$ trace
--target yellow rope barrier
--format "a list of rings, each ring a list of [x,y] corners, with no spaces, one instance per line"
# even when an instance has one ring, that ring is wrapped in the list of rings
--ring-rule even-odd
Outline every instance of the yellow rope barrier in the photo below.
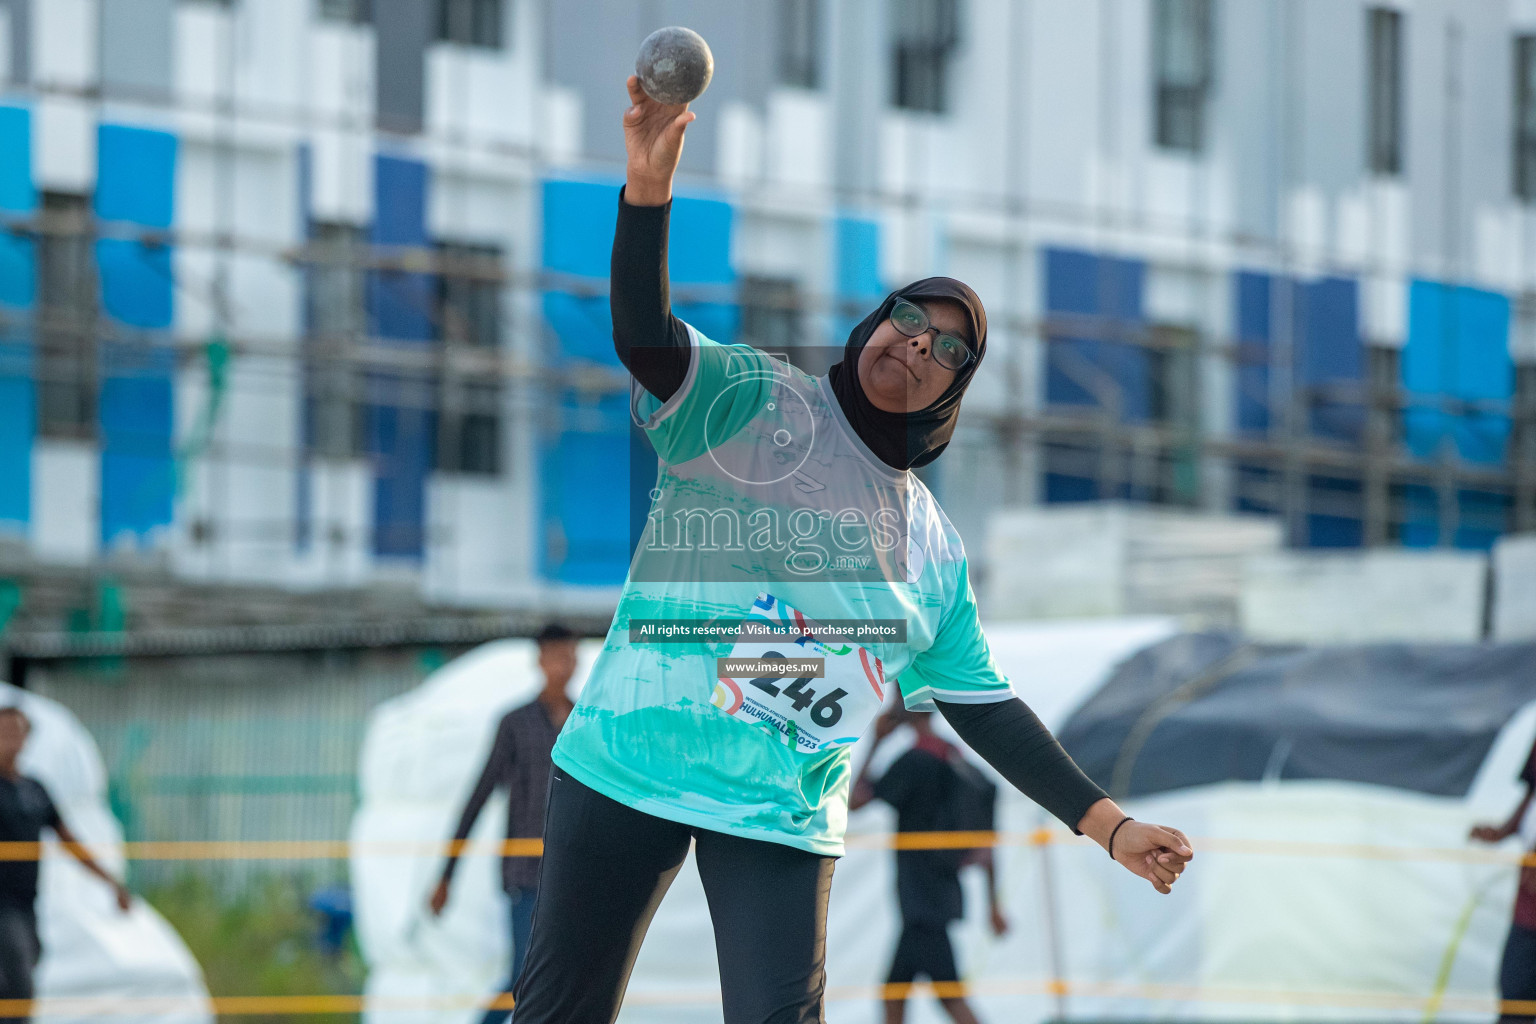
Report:
[[[1536,1001],[1506,1001],[1433,993],[1423,996],[1387,992],[1305,991],[1071,981],[1064,979],[995,979],[976,982],[832,987],[826,992],[829,1000],[901,999],[927,992],[939,997],[1028,995],[1338,1007],[1422,1011],[1433,1003],[1435,1010],[1536,1016]],[[317,995],[309,996],[157,997],[77,997],[0,1001],[0,1016],[102,1016],[121,1013],[213,1012],[222,1016],[273,1014],[353,1014],[367,1010],[512,1009],[510,996],[488,1001],[484,995],[405,997]],[[453,855],[526,857],[542,855],[540,839],[512,839],[493,844],[464,841],[165,841],[125,843],[128,860],[255,860],[344,859],[351,856],[413,857]],[[1191,840],[1197,851],[1259,855],[1536,866],[1536,853],[1459,848],[1198,837]],[[849,849],[929,850],[1089,844],[1089,840],[1047,827],[1027,832],[975,832],[855,833],[845,838]],[[650,1005],[719,1001],[718,989],[632,992],[626,1001]],[[41,856],[45,843],[0,842],[0,861],[35,860]]]
[[[1195,1002],[1415,1011],[1425,1008],[1433,996],[1374,991],[1306,991],[1214,986],[1140,984],[1020,978],[967,982],[832,986],[826,992],[827,1001],[879,1001],[929,994],[939,997],[1068,996],[1161,1002]],[[46,998],[37,1000],[0,1000],[0,1016],[94,1016],[212,1011],[221,1016],[276,1014],[351,1014],[366,1011],[415,1011],[483,1008],[512,1010],[513,1001],[510,996],[458,995],[399,997],[349,995],[200,997],[135,996]],[[1512,1016],[1536,1016],[1536,1001],[1498,1001],[1489,997],[1445,996],[1438,1001],[1439,1010],[1472,1013],[1501,1013]],[[633,992],[625,996],[627,1004],[658,1006],[719,1002],[720,994],[716,987]]]
[[[540,839],[511,839],[496,843],[368,840],[170,841],[137,841],[123,844],[129,861],[190,860],[245,860],[344,859],[354,856],[401,857],[477,856],[534,857],[542,855],[543,845]],[[1247,839],[1224,837],[1194,837],[1191,841],[1198,853],[1237,853],[1258,855],[1391,861],[1427,861],[1536,867],[1536,853],[1519,853],[1495,849]],[[1092,841],[1047,828],[1026,832],[971,832],[854,833],[845,837],[848,849],[930,850],[1054,845],[1087,846]],[[0,842],[0,861],[38,860],[46,843]]]

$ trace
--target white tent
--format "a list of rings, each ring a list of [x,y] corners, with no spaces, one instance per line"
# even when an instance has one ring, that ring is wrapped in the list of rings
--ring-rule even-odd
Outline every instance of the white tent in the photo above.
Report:
[[[1505,729],[1467,800],[1434,799],[1382,788],[1323,782],[1207,786],[1125,804],[1137,818],[1167,821],[1210,841],[1172,896],[1161,897],[1082,840],[1003,847],[999,867],[1012,931],[996,940],[983,927],[981,879],[967,873],[968,918],[954,929],[963,971],[979,992],[973,1002],[985,1021],[1040,1021],[1064,1012],[1074,1018],[1257,1020],[1485,1017],[1513,890],[1512,849],[1498,862],[1457,862],[1471,820],[1504,815],[1519,796],[1512,778],[1536,728],[1536,707]],[[375,713],[363,752],[363,801],[352,834],[358,840],[439,840],[446,836],[484,757],[500,711],[532,696],[537,685],[530,644],[503,641],[474,651]],[[468,996],[489,992],[505,968],[505,922],[493,856],[472,857],[460,869],[450,910],[439,923],[420,912],[440,865],[435,858],[362,856],[353,861],[359,930],[370,967],[369,994],[383,998]],[[897,935],[891,852],[857,842],[857,836],[890,831],[891,813],[875,804],[853,816],[851,851],[837,866],[828,925],[829,1022],[859,1024],[879,1019],[874,1000]],[[994,651],[1022,697],[1055,729],[1131,654],[1172,634],[1177,626],[1164,618],[989,626]],[[691,864],[682,871],[657,915],[637,964],[621,1021],[677,1024],[720,1021],[712,935],[701,886]],[[473,1009],[402,1011],[371,1010],[369,1024],[468,1024],[479,1016]],[[1034,805],[1005,789],[998,828],[1023,835],[1048,822]],[[495,804],[484,813],[474,835],[493,844],[503,822]],[[946,1020],[931,999],[918,999],[908,1013],[914,1024]],[[1055,979],[1067,980],[1066,996],[1053,993]]]
[[[213,1019],[200,969],[174,929],[142,899],[136,899],[130,913],[121,913],[109,888],[88,873],[53,841],[46,842],[40,868],[38,915],[43,954],[36,977],[39,1019],[60,1024],[211,1024]],[[77,719],[61,704],[6,684],[0,684],[0,704],[21,706],[33,727],[20,761],[20,771],[41,781],[51,794],[63,818],[104,867],[121,878],[124,866],[123,835],[107,804],[107,775],[94,741]],[[103,1013],[103,1006],[122,1006],[122,1012]]]

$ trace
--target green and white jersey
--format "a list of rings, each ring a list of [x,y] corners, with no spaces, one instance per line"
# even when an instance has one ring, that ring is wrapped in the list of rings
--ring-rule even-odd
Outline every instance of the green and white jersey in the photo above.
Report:
[[[690,327],[693,349],[684,385],[665,403],[636,387],[633,409],[662,462],[652,503],[607,640],[553,751],[554,762],[578,781],[624,804],[658,817],[828,855],[842,855],[851,780],[850,747],[873,720],[893,683],[910,709],[931,709],[933,702],[994,702],[1013,696],[980,628],[961,539],[921,480],[878,461],[849,426],[827,382],[746,345],[718,345]],[[724,658],[811,659],[818,668],[795,678],[759,677],[718,660]],[[657,624],[730,623],[719,638],[668,637]],[[748,623],[788,625],[788,641],[752,633]],[[852,623],[869,624],[859,643],[829,631]]]

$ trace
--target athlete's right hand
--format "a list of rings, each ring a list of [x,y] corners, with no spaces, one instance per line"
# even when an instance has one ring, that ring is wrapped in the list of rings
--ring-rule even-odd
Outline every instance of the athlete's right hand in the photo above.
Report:
[[[429,900],[429,908],[433,916],[440,916],[448,902],[450,883],[446,878],[438,882]]]
[[[627,160],[626,169],[627,185],[625,195],[626,201],[634,205],[662,205],[671,199],[672,182],[681,156],[685,127],[697,117],[686,104],[670,105],[659,103],[644,92],[637,76],[631,75],[626,82],[631,104],[623,119]]]

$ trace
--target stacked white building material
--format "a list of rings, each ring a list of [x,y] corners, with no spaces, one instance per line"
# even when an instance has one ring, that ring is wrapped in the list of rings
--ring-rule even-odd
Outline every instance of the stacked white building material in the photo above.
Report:
[[[1495,640],[1521,640],[1536,639],[1536,533],[1503,538],[1496,544],[1493,554],[1493,580],[1492,635]]]
[[[1428,551],[1383,549],[1350,553],[1278,552],[1252,558],[1247,562],[1240,603],[1242,631],[1259,640],[1302,643],[1435,642],[1474,642],[1483,637],[1486,599],[1487,557],[1479,553],[1448,550]]]
[[[981,600],[983,613],[995,620],[1163,614],[1182,616],[1195,627],[1235,625],[1244,560],[1256,553],[1278,551],[1282,543],[1280,523],[1270,519],[1185,512],[1139,506],[1098,504],[1012,510],[995,515],[990,522]]]

